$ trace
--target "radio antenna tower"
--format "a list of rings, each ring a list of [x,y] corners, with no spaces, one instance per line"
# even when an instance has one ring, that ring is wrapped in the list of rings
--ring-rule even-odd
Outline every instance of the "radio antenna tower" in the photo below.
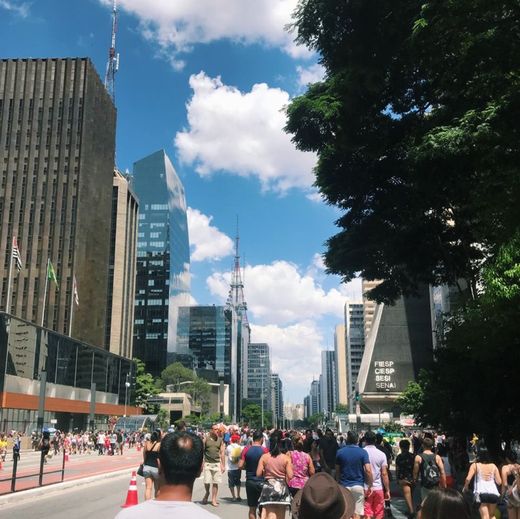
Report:
[[[116,0],[113,1],[112,19],[111,45],[109,49],[109,53],[106,70],[104,85],[115,105],[115,75],[119,67],[119,53],[116,53],[117,13],[117,9]]]
[[[248,328],[249,326],[247,315],[247,304],[245,300],[243,279],[241,265],[240,266],[239,243],[238,217],[237,220],[237,234],[235,240],[235,248],[234,267],[232,273],[229,293],[228,298],[226,303],[228,307],[233,307],[242,318],[242,321]]]

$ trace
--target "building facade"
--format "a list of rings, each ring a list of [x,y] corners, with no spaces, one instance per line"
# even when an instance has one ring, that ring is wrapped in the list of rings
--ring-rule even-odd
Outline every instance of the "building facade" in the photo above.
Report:
[[[130,360],[69,337],[35,325],[4,313],[0,313],[0,431],[18,430],[29,434],[38,428],[54,426],[63,431],[100,429],[107,430],[110,416],[118,416],[140,414],[142,410],[131,406],[133,399],[133,386],[126,387],[126,382],[133,379],[134,363]],[[39,415],[39,398],[43,383],[44,395],[43,415]]]
[[[367,340],[372,326],[372,322],[373,322],[377,304],[376,302],[368,298],[367,293],[371,290],[377,287],[381,282],[380,280],[370,280],[362,279],[362,288],[364,311],[364,330],[365,340]]]
[[[336,377],[336,400],[337,404],[348,405],[348,380],[347,369],[346,346],[346,339],[345,324],[335,326],[334,345]]]
[[[248,363],[247,376],[248,396],[247,401],[262,406],[265,412],[271,410],[271,378],[270,349],[268,343],[250,343],[248,349]]]
[[[271,373],[271,408],[273,416],[274,424],[276,426],[281,427],[283,422],[284,414],[283,389],[283,384],[278,374],[274,373]]]
[[[61,59],[1,59],[0,64],[0,276],[1,283],[0,307],[9,313],[59,332],[99,346],[105,346],[110,238],[116,114],[114,106],[90,60],[86,58]],[[13,272],[11,298],[7,301],[9,268],[13,239],[17,241],[23,267],[19,273]],[[75,277],[82,304],[71,313]],[[47,282],[49,260],[53,266],[58,283]]]
[[[336,393],[337,383],[336,376],[335,355],[335,351],[321,351],[321,370],[322,368],[320,383],[321,410],[327,417],[331,417],[332,413],[335,411],[337,403],[336,398]]]
[[[317,414],[321,412],[321,402],[320,385],[319,380],[313,380],[310,387],[309,398],[309,404],[310,416]]]
[[[347,302],[345,306],[346,352],[347,366],[348,394],[347,396],[351,412],[353,412],[353,396],[355,392],[357,382],[365,347],[365,324],[364,313],[365,307],[362,302]]]
[[[110,248],[109,279],[108,306],[106,332],[106,339],[107,349],[115,354],[130,358],[133,354],[133,338],[137,240],[138,212],[138,201],[131,188],[128,178],[115,168],[113,182],[112,211],[112,226]]]
[[[177,352],[176,346],[178,313],[178,307],[190,305],[190,257],[185,195],[183,186],[164,150],[160,150],[136,162],[133,168],[133,186],[139,201],[139,222],[137,248],[137,265],[134,334],[134,355],[145,362],[147,371],[158,377],[168,363],[168,352],[172,355]]]

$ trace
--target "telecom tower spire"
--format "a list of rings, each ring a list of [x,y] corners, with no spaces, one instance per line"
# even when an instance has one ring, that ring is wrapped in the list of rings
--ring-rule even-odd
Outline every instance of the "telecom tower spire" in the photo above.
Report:
[[[115,104],[115,75],[119,67],[119,53],[116,52],[117,16],[118,18],[116,0],[113,1],[112,18],[112,22],[111,45],[109,49],[109,54],[108,58],[104,83],[106,89]]]
[[[244,289],[244,284],[240,262],[239,247],[239,242],[238,217],[237,219],[237,232],[235,240],[235,248],[234,267],[232,273],[230,287],[227,302],[227,307],[233,307],[238,314],[242,316],[242,322],[247,326],[249,326],[247,315],[247,304],[245,300]]]

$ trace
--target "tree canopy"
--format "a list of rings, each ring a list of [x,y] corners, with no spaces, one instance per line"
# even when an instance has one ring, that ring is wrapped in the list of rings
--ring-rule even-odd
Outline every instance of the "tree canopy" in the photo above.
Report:
[[[156,395],[159,391],[155,384],[153,376],[145,371],[145,363],[139,359],[135,358],[134,361],[136,365],[136,370],[134,400],[136,405],[144,408],[147,413],[153,413],[157,411],[158,406],[148,404],[148,399],[152,396]]]
[[[520,223],[520,177],[518,171],[520,144],[517,116],[520,106],[520,5],[515,1],[488,2],[483,0],[427,2],[380,0],[302,0],[293,16],[296,39],[319,53],[327,74],[324,81],[311,85],[306,93],[290,102],[286,129],[299,149],[317,152],[316,184],[327,201],[343,211],[337,222],[340,232],[329,239],[325,260],[329,272],[341,275],[346,282],[360,273],[364,278],[384,280],[370,295],[378,301],[391,302],[403,294],[413,294],[422,283],[456,283],[463,278],[475,298],[482,267],[512,235]]]

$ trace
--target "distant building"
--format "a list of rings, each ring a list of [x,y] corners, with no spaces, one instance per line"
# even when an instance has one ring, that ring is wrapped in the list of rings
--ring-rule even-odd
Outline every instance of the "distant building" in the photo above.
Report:
[[[364,353],[365,345],[364,311],[365,307],[362,302],[347,302],[345,306],[346,351],[348,389],[348,399],[351,412],[353,412],[353,398]]]
[[[262,400],[265,412],[271,410],[271,375],[270,354],[269,345],[266,343],[250,343],[248,349],[248,365],[247,376],[248,396],[247,401],[262,406]]]
[[[371,329],[377,304],[376,302],[368,298],[367,293],[371,290],[377,287],[383,281],[377,280],[370,280],[362,279],[362,288],[364,311],[364,330],[365,340],[367,340]]]
[[[240,398],[240,385],[237,385],[233,357],[238,355],[237,348],[237,332],[236,315],[233,310],[226,306],[203,306],[179,307],[176,347],[183,359],[192,358],[191,366],[202,376],[208,380],[222,381],[229,386],[229,399],[227,405],[233,418],[237,412],[236,400]]]
[[[307,419],[311,416],[312,412],[311,411],[310,397],[309,395],[305,397],[304,398],[303,406],[304,410],[304,418]]]
[[[179,306],[187,306],[190,302],[190,258],[185,196],[183,186],[164,150],[160,150],[134,163],[133,172],[133,185],[139,200],[139,218],[134,333],[134,355],[145,362],[147,370],[155,376],[159,375],[169,362],[168,354],[179,353],[176,346],[178,311]]]
[[[0,59],[0,279],[1,283],[0,307],[8,313],[100,347],[105,347],[112,203],[116,113],[113,103],[90,60],[86,58]],[[13,273],[11,301],[7,302],[8,273],[13,237],[17,240],[23,268],[18,274]],[[45,296],[48,262],[52,263],[58,283],[49,282]],[[77,282],[80,304],[72,313],[74,277]]]
[[[430,302],[430,293],[428,287],[422,287],[418,297],[402,297],[393,305],[377,304],[368,340],[366,344],[358,379],[360,391],[364,408],[374,413],[391,410],[395,415],[399,412],[397,400],[409,381],[415,380],[420,370],[429,366],[433,360],[432,327],[432,316]]]
[[[284,413],[283,390],[283,384],[278,374],[274,373],[271,373],[271,408],[275,425],[281,427],[283,421]]]
[[[322,369],[320,381],[321,412],[322,412],[329,418],[335,410],[336,406],[336,389],[337,385],[336,378],[335,355],[335,351],[321,351],[321,369]]]
[[[348,405],[348,382],[346,338],[345,325],[341,324],[336,326],[335,330],[334,341],[335,366],[336,372],[336,404]]]
[[[313,380],[310,387],[309,402],[310,416],[317,414],[321,412],[321,404],[320,385],[319,380]]]
[[[113,353],[129,358],[133,357],[133,336],[136,269],[138,210],[138,202],[130,186],[128,178],[115,168],[113,182],[112,213],[112,227],[110,249],[108,305],[106,336],[105,342],[108,346],[107,349]]]

